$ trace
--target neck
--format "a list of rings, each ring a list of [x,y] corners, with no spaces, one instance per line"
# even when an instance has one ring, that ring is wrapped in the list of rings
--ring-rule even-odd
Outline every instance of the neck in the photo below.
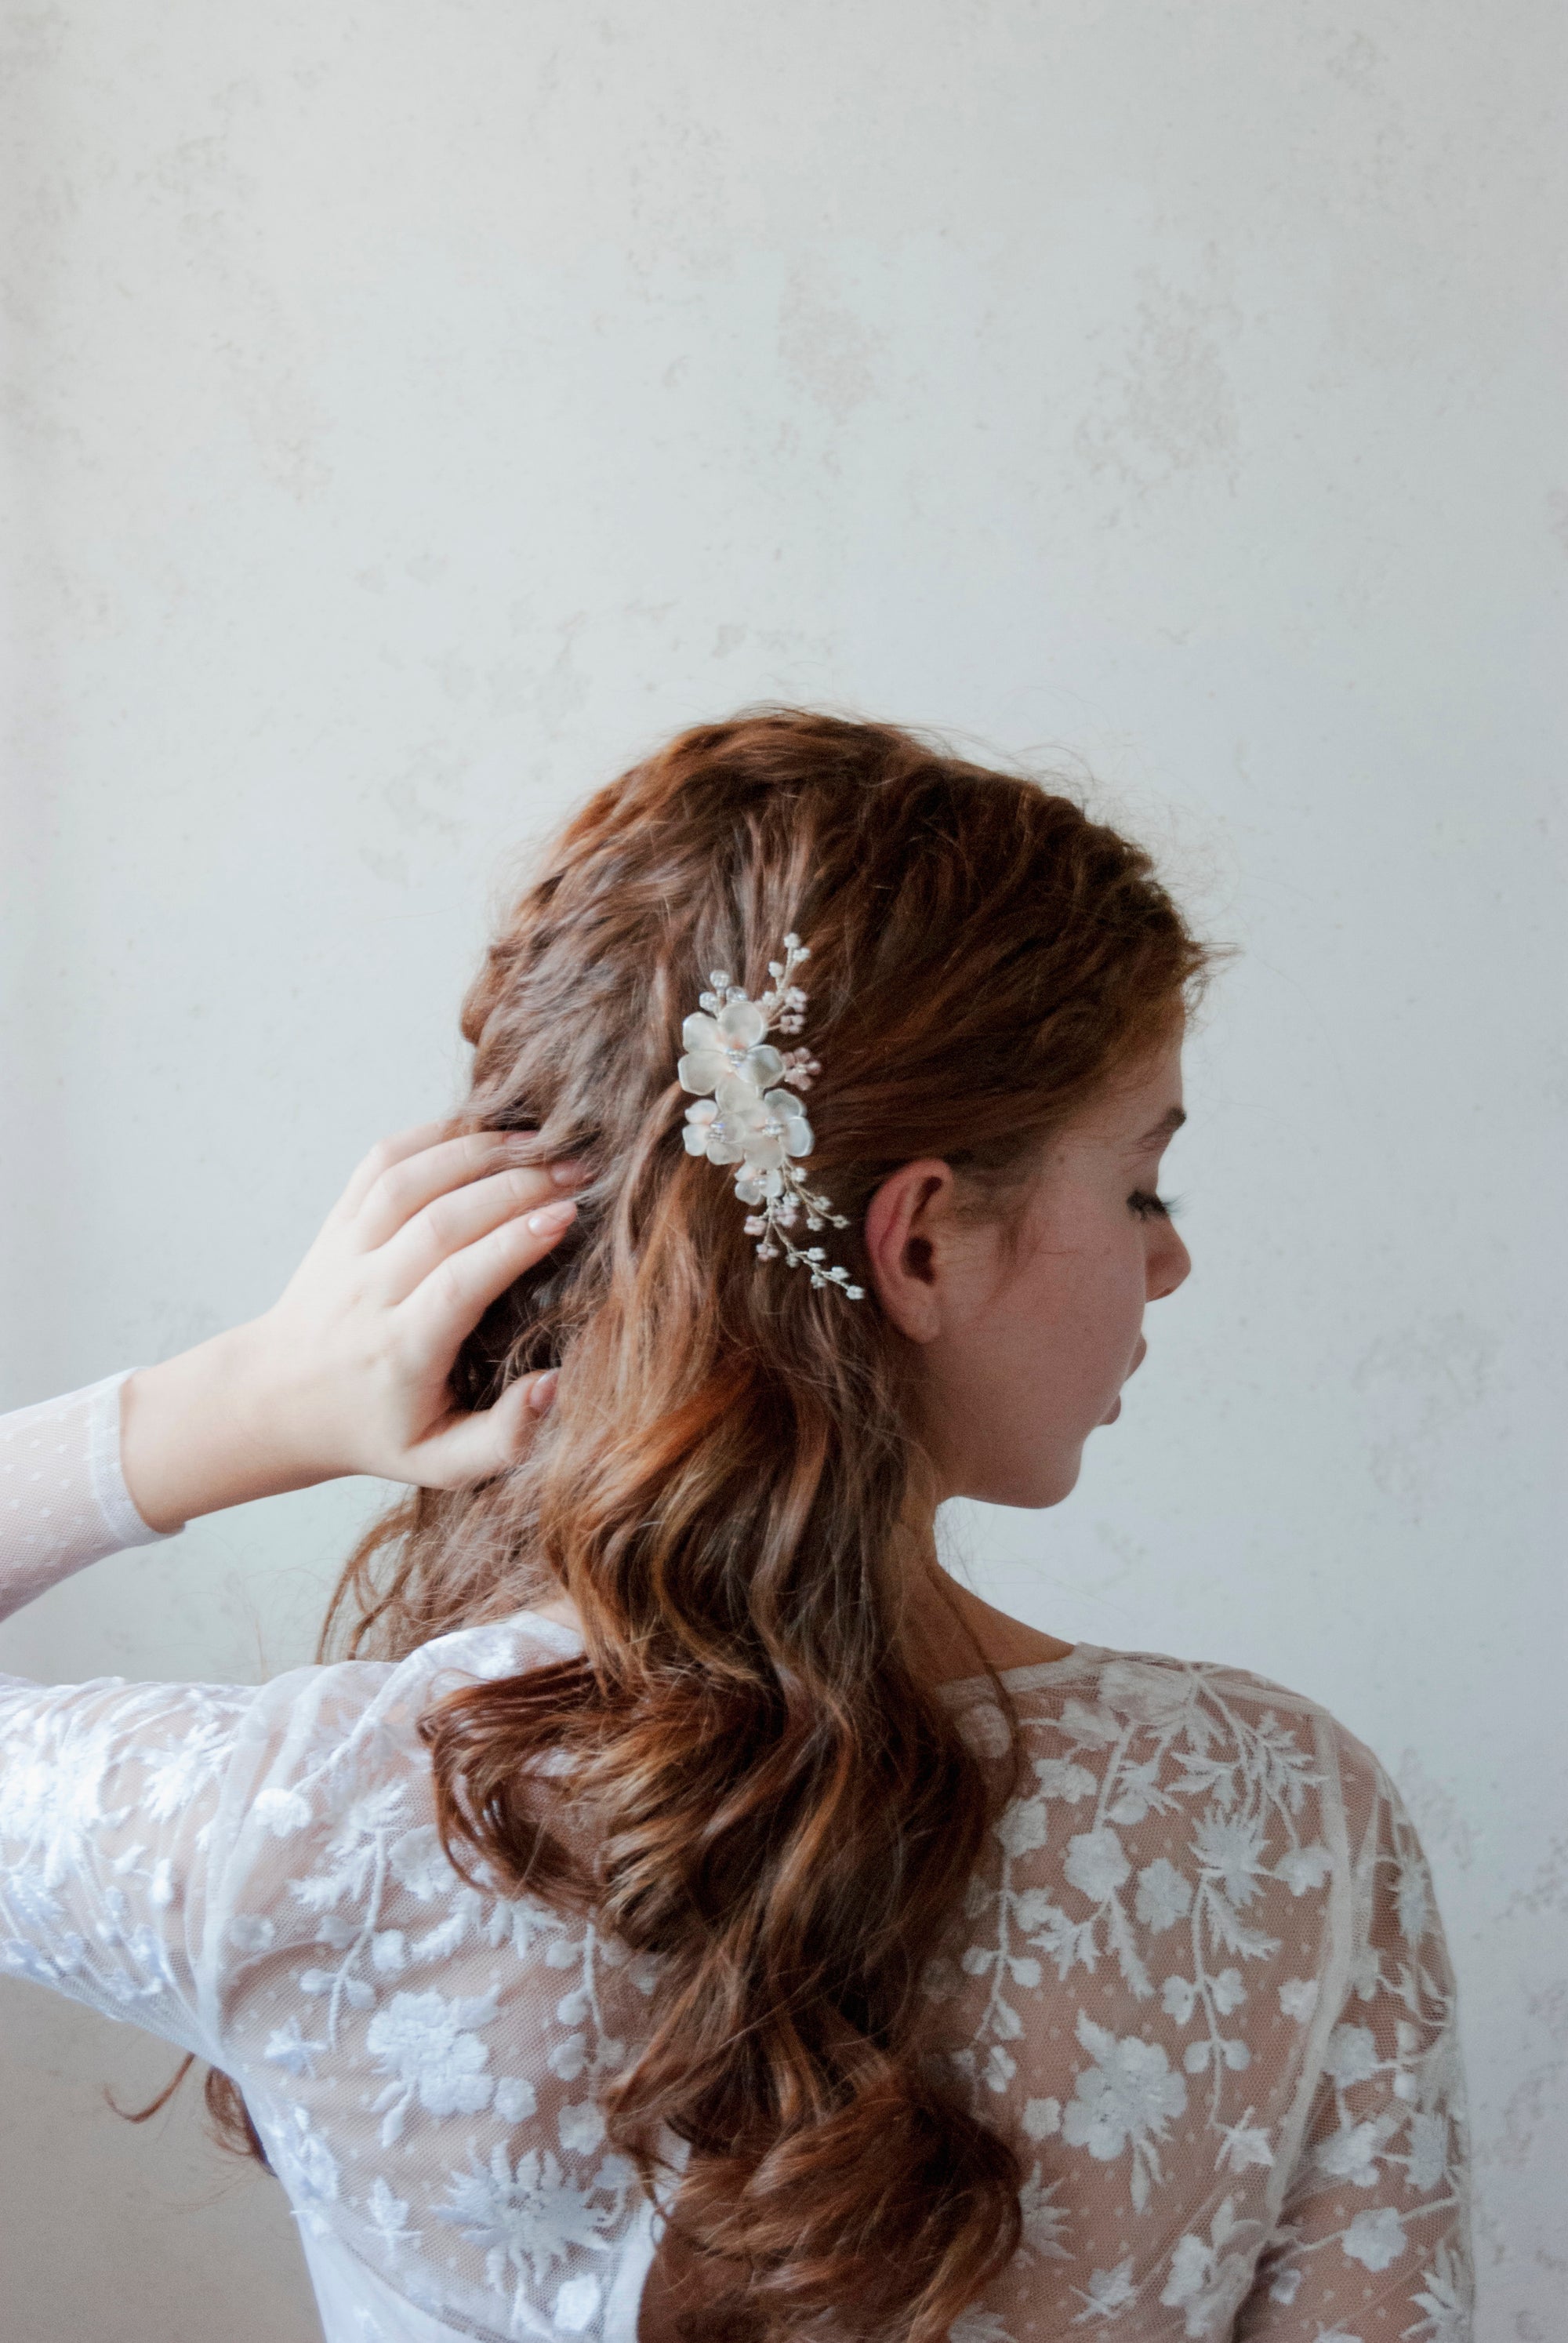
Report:
[[[1065,1658],[1075,1646],[1039,1630],[990,1605],[940,1566],[937,1550],[934,1505],[912,1506],[906,1516],[904,1624],[915,1669],[935,1685],[984,1674],[988,1665],[1000,1671]],[[572,1602],[566,1597],[534,1607],[538,1614],[580,1633],[580,1621]]]
[[[985,1602],[943,1569],[938,1556],[934,1509],[923,1505],[906,1519],[909,1536],[905,1624],[916,1669],[935,1685],[984,1673],[988,1664],[999,1671],[1064,1658],[1075,1646],[1011,1617]]]

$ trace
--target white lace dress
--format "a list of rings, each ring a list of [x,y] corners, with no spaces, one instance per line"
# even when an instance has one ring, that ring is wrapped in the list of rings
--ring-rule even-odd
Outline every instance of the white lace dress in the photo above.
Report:
[[[983,2301],[956,2323],[955,2343],[1267,2338],[1269,2343],[1467,2343],[1472,2332],[1465,2132],[1452,1974],[1418,1837],[1377,1759],[1315,1702],[1239,1669],[1081,1645],[1065,1660],[1010,1671],[1031,1770],[971,1885],[960,1934],[930,1976],[931,2035],[1024,2158],[1024,2246]],[[657,2224],[625,2159],[607,2150],[595,2092],[645,2027],[652,1968],[576,1918],[464,1886],[442,1855],[417,1717],[438,1690],[580,1648],[571,1633],[528,1614],[437,1640],[402,1663],[302,1668],[260,1686],[100,1681],[59,1687],[0,1677],[0,1964],[219,2065],[236,2078],[296,2212],[329,2343],[433,2343],[442,2336],[632,2340]],[[0,1420],[0,1615],[102,1554],[152,1540],[118,1474],[119,1377]],[[947,1688],[978,1747],[995,1754],[1005,1728],[982,1678]]]

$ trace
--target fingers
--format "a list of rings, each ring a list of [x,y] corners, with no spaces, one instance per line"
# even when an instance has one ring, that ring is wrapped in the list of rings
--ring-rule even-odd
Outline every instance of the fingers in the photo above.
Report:
[[[527,1452],[554,1397],[558,1371],[550,1369],[518,1378],[490,1410],[457,1416],[417,1448],[408,1461],[417,1466],[420,1485],[452,1489],[491,1478],[518,1462]]]
[[[335,1220],[349,1220],[358,1212],[371,1188],[385,1172],[408,1156],[437,1143],[448,1129],[448,1120],[428,1121],[378,1140],[357,1165],[330,1217]]]
[[[367,1189],[355,1215],[355,1242],[368,1252],[388,1245],[417,1215],[440,1199],[498,1171],[537,1145],[537,1134],[477,1131],[416,1148],[384,1164]],[[541,1202],[559,1192],[549,1167],[532,1167],[518,1174],[533,1183],[529,1199]]]
[[[575,1216],[575,1207],[569,1199],[557,1202],[522,1218],[510,1209],[497,1226],[441,1257],[423,1278],[413,1283],[397,1311],[405,1341],[417,1355],[439,1361],[447,1370],[460,1344],[492,1302],[557,1243]],[[531,1175],[508,1174],[509,1180]]]
[[[576,1213],[573,1200],[563,1197],[546,1170],[513,1168],[481,1178],[435,1197],[375,1253],[373,1266],[375,1291],[383,1303],[395,1306],[463,1251],[508,1223],[517,1224],[521,1243],[535,1240],[522,1264],[528,1266],[557,1242]]]

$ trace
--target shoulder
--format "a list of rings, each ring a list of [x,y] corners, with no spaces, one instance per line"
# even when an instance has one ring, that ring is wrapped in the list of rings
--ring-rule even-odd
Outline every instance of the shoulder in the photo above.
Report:
[[[1359,1783],[1389,1783],[1375,1753],[1321,1698],[1238,1664],[1141,1649],[1114,1649],[1080,1643],[1070,1660],[1052,1666],[1013,1670],[1008,1685],[1022,1715],[1070,1718],[1080,1727],[1093,1720],[1097,1735],[1121,1737],[1131,1728],[1161,1730],[1189,1721],[1206,1735],[1298,1746]]]
[[[1363,1819],[1390,1809],[1403,1816],[1399,1792],[1377,1753],[1322,1698],[1251,1669],[1227,1662],[1183,1659],[1152,1652],[1109,1653],[1099,1678],[1101,1701],[1114,1714],[1156,1721],[1172,1709],[1191,1705],[1218,1737],[1249,1752],[1270,1776],[1279,1773],[1287,1805],[1297,1757],[1308,1761],[1299,1778],[1319,1793],[1319,1805]]]
[[[230,1763],[230,1807],[252,1834],[261,1827],[280,1837],[291,1836],[311,1821],[328,1829],[347,1805],[360,1805],[373,1788],[386,1807],[427,1804],[428,1754],[418,1729],[422,1716],[443,1697],[473,1683],[517,1675],[581,1649],[579,1640],[554,1624],[521,1613],[500,1622],[464,1628],[433,1640],[397,1661],[349,1659],[287,1670],[249,1694]]]
[[[382,1715],[424,1704],[466,1684],[517,1674],[582,1651],[581,1638],[555,1622],[532,1612],[520,1612],[498,1621],[469,1625],[436,1637],[397,1659],[350,1658],[298,1667],[272,1677],[260,1690],[276,1709],[319,1705],[346,1718],[373,1711]]]
[[[1131,1831],[1174,1864],[1197,1855],[1201,1865],[1226,1875],[1233,1896],[1242,1879],[1270,1879],[1291,1908],[1345,1891],[1353,1874],[1392,1849],[1414,1850],[1415,1835],[1396,1788],[1374,1752],[1319,1698],[1243,1666],[1144,1650],[1115,1650],[1080,1644],[1069,1663],[1012,1672],[1008,1682],[1026,1759],[1024,1796],[1093,1801],[1097,1830]],[[992,1696],[989,1719],[980,1706],[962,1726],[973,1745],[1001,1750],[1004,1728]]]
[[[259,1945],[270,1954],[298,1951],[339,1925],[336,1916],[387,1868],[420,1901],[457,1893],[459,1884],[440,1847],[428,1748],[419,1732],[420,1720],[442,1696],[472,1683],[518,1674],[556,1656],[565,1632],[519,1617],[442,1635],[397,1661],[347,1660],[297,1669],[272,1678],[254,1694],[228,1750],[210,1853],[225,1901],[243,1916],[233,1944],[242,1954]]]

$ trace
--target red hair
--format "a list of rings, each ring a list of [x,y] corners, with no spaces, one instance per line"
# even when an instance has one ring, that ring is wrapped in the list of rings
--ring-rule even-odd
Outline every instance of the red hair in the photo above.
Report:
[[[520,1372],[558,1364],[558,1397],[529,1456],[480,1489],[415,1493],[371,1532],[348,1563],[328,1618],[352,1653],[396,1656],[446,1631],[567,1594],[582,1619],[585,1655],[463,1690],[425,1719],[442,1831],[456,1862],[594,1910],[628,1946],[658,1956],[648,2042],[605,2095],[612,2137],[644,2163],[660,2121],[691,2147],[673,2227],[705,2278],[701,2332],[782,2342],[820,2328],[869,2343],[931,2343],[1011,2255],[1019,2239],[1019,2157],[920,2047],[921,1976],[954,1915],[1007,1785],[982,1766],[909,1655],[902,1625],[907,1499],[922,1469],[911,1351],[878,1309],[756,1256],[728,1176],[682,1149],[679,1025],[714,968],[758,993],[787,929],[810,946],[807,1039],[825,1070],[813,1090],[811,1178],[849,1219],[832,1252],[869,1290],[859,1231],[878,1183],[917,1155],[946,1159],[976,1211],[1005,1215],[1051,1135],[1124,1064],[1168,1032],[1205,959],[1141,850],[1033,780],[978,769],[894,728],[781,709],[689,730],[588,801],[503,922],[463,1009],[472,1086],[456,1127],[537,1131],[539,1158],[579,1154],[593,1169],[569,1239],[491,1309],[458,1360],[458,1401],[485,1406]],[[568,1853],[537,1777],[542,1759],[570,1766],[574,1807],[593,1816],[591,1862]]]

